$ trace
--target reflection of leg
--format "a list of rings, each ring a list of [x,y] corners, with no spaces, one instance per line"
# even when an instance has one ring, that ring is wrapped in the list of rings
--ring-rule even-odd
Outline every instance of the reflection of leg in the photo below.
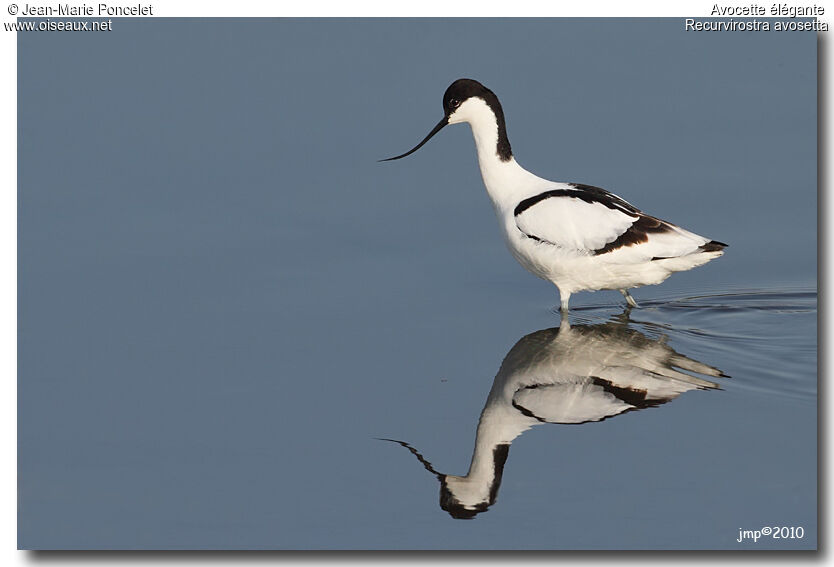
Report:
[[[627,289],[621,289],[620,292],[622,293],[630,307],[638,307],[637,303],[631,295]]]
[[[561,302],[560,308],[563,313],[567,313],[569,310],[569,301],[571,293],[560,290],[560,294]]]

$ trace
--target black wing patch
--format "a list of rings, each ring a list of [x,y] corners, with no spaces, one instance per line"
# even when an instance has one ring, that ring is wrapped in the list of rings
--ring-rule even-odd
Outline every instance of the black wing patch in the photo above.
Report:
[[[593,251],[594,256],[604,254],[625,246],[630,246],[642,243],[648,241],[650,233],[656,233],[671,232],[672,230],[668,223],[654,217],[640,213],[638,218],[626,231],[619,235],[616,239],[599,249]]]
[[[720,251],[727,247],[728,245],[724,243],[717,241],[713,240],[706,243],[698,248],[704,252],[709,252]]]
[[[644,213],[629,203],[601,188],[588,185],[571,183],[572,190],[560,189],[547,191],[523,200],[515,207],[514,213],[516,217],[538,203],[546,199],[556,197],[565,197],[576,198],[588,203],[602,205],[610,209],[637,216],[637,220],[614,240],[606,244],[601,248],[591,251],[595,256],[607,253],[625,246],[631,246],[648,241],[650,233],[672,232],[672,228],[668,223]],[[533,235],[525,233],[529,238],[539,242],[547,242]]]
[[[596,204],[600,204],[614,210],[618,210],[627,214],[642,214],[640,210],[622,199],[600,188],[592,186],[580,184],[569,184],[575,190],[559,189],[547,191],[523,200],[514,208],[514,215],[517,216],[536,204],[546,199],[554,197],[567,197],[576,198],[588,203]]]

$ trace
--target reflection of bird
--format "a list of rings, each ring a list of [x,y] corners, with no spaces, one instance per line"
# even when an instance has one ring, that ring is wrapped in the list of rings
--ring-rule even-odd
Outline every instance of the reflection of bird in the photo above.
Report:
[[[571,293],[584,290],[619,289],[631,306],[637,306],[628,288],[661,283],[673,272],[689,270],[722,255],[725,244],[705,238],[642,212],[621,198],[600,188],[579,184],[554,182],[537,177],[515,162],[508,139],[502,106],[494,93],[476,81],[468,79],[458,79],[446,91],[443,98],[444,116],[424,140],[407,153],[383,161],[399,159],[416,151],[447,124],[466,122],[472,127],[482,176],[510,249],[517,260],[532,273],[555,284],[560,292],[562,310],[567,310]]]
[[[490,391],[478,425],[473,456],[468,473],[464,476],[439,474],[416,449],[404,442],[388,439],[407,447],[441,482],[440,506],[456,518],[471,518],[495,503],[510,445],[515,438],[532,426],[542,423],[579,424],[599,421],[628,412],[667,403],[689,389],[716,389],[718,384],[687,373],[694,372],[713,377],[726,377],[721,371],[677,353],[661,339],[652,339],[620,321],[603,324],[571,327],[564,318],[561,327],[534,332],[520,339],[505,357]]]

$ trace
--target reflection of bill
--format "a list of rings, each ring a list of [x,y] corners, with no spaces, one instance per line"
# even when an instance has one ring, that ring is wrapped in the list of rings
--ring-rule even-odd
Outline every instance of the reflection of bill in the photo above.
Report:
[[[520,339],[506,356],[496,377],[479,420],[473,456],[468,473],[464,476],[441,474],[415,449],[405,442],[388,439],[408,448],[441,483],[440,507],[455,518],[468,519],[488,509],[496,499],[510,445],[515,438],[532,426],[542,423],[579,424],[599,421],[628,412],[667,403],[689,389],[717,389],[717,384],[686,373],[692,372],[714,377],[726,377],[721,371],[680,354],[665,344],[665,337],[652,339],[621,321],[597,325],[570,326],[565,320],[561,327],[534,332]]]

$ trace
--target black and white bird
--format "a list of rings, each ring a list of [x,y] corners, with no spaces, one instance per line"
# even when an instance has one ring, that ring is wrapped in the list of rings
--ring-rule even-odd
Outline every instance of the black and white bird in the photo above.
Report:
[[[467,475],[440,474],[414,447],[403,441],[388,439],[409,449],[440,482],[440,506],[455,518],[468,519],[486,510],[496,502],[511,443],[528,429],[543,424],[582,424],[607,420],[623,414],[666,404],[687,391],[718,389],[718,383],[699,377],[695,373],[715,378],[727,376],[720,370],[679,353],[667,345],[665,337],[652,338],[629,326],[626,316],[601,325],[582,325],[571,327],[565,317],[560,327],[538,331],[521,338],[507,354],[496,376],[479,419],[472,458]]]
[[[382,161],[396,160],[414,153],[446,125],[465,122],[472,127],[482,177],[509,248],[515,258],[530,272],[556,285],[560,293],[562,311],[568,311],[570,295],[578,291],[608,289],[619,290],[632,308],[637,305],[629,292],[630,288],[661,283],[674,272],[689,270],[722,255],[726,244],[700,236],[643,212],[616,195],[589,185],[549,181],[527,171],[515,161],[508,138],[502,106],[493,92],[475,80],[459,79],[450,85],[443,97],[444,117],[419,144],[406,153]]]

